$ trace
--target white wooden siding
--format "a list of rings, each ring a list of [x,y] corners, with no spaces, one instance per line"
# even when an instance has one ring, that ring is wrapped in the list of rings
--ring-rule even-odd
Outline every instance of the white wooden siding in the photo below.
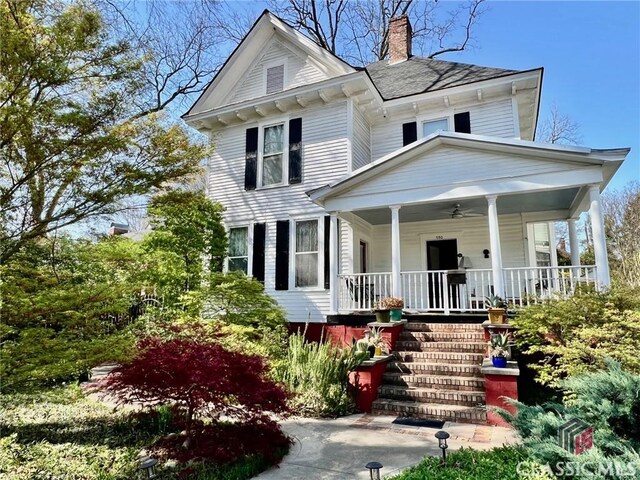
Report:
[[[402,124],[426,117],[447,117],[459,112],[470,111],[471,133],[506,138],[515,138],[513,109],[510,98],[492,102],[480,103],[443,110],[421,111],[417,117],[415,113],[407,113],[403,115],[394,115],[387,119],[381,118],[371,129],[371,154],[372,162],[402,147]],[[418,124],[418,138],[422,127]]]
[[[498,101],[482,104],[475,105],[467,108],[455,108],[455,113],[466,111],[470,112],[471,133],[481,135],[493,136],[505,138],[516,138],[513,112],[513,108],[511,99],[506,99]]]
[[[446,239],[457,239],[458,251],[471,260],[473,269],[491,269],[491,258],[484,258],[482,251],[490,248],[487,217],[466,218],[404,223],[400,223],[401,253],[401,270],[406,271],[419,271],[426,270],[426,240],[435,240],[437,236]],[[522,221],[520,214],[499,215],[500,234],[503,262],[503,267],[525,267],[525,250],[526,246],[523,234]],[[391,272],[391,236],[390,225],[372,226],[373,246],[375,253],[371,260],[371,271]]]
[[[216,149],[209,162],[208,194],[214,200],[221,202],[226,209],[224,215],[226,226],[232,226],[249,222],[263,222],[267,223],[265,253],[265,290],[287,309],[289,321],[323,321],[329,307],[329,292],[323,289],[322,278],[318,291],[301,290],[275,291],[275,254],[276,220],[283,220],[314,216],[321,217],[326,214],[325,210],[310,201],[305,192],[336,180],[347,173],[347,144],[345,136],[347,114],[346,101],[313,109],[307,109],[291,114],[291,118],[302,117],[303,169],[303,184],[244,191],[245,147],[245,131],[256,124],[249,124],[231,127],[221,131],[212,141]]]
[[[311,64],[308,60],[291,51],[280,42],[274,39],[265,48],[264,53],[246,72],[235,91],[231,94],[230,99],[227,103],[234,103],[266,95],[265,78],[265,66],[274,66],[280,63],[285,64],[285,75],[284,90],[299,86],[313,83],[327,79],[327,75]]]
[[[358,108],[354,106],[353,113],[353,126],[352,130],[353,134],[353,139],[352,143],[353,153],[352,158],[353,164],[352,169],[356,170],[370,163],[371,161],[371,148],[370,150],[371,136],[370,127],[368,121]]]
[[[564,172],[576,170],[575,165],[549,161],[534,160],[521,157],[456,147],[442,147],[431,151],[422,156],[418,156],[359,185],[340,195],[341,198],[358,197],[396,191],[404,191],[431,186],[450,185],[491,181],[502,178],[509,179],[523,175]]]

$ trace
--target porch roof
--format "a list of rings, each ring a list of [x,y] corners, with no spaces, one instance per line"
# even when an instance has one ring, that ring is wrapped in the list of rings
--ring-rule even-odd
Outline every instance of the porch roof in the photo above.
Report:
[[[331,211],[357,210],[397,204],[401,205],[448,201],[457,199],[474,198],[495,194],[501,195],[578,188],[585,185],[598,184],[603,190],[630,150],[629,148],[600,150],[583,147],[566,146],[451,132],[438,132],[395,151],[329,185],[307,192],[313,201]],[[584,195],[576,195],[572,214],[581,207]]]

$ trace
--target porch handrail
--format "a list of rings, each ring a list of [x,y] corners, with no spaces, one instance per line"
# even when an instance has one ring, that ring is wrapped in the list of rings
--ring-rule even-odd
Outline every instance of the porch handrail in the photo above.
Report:
[[[503,269],[504,280],[507,300],[518,305],[538,302],[540,299],[552,297],[568,298],[577,290],[585,286],[593,286],[597,288],[596,265],[583,265],[579,266],[507,267]]]
[[[373,272],[370,273],[339,274],[338,307],[339,311],[368,311],[373,310],[376,302],[381,298],[387,297],[391,296],[392,288],[392,277],[391,272]]]

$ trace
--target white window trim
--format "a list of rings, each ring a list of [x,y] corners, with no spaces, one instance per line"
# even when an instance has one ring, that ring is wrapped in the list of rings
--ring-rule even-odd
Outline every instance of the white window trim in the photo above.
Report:
[[[302,291],[325,291],[324,286],[324,225],[323,216],[304,216],[295,218],[290,220],[293,226],[290,230],[289,273],[289,290]],[[318,270],[317,274],[318,284],[315,286],[301,287],[297,287],[295,282],[296,254],[296,241],[297,223],[312,220],[316,220],[318,227]]]
[[[289,163],[288,159],[289,151],[289,125],[290,117],[286,116],[258,123],[259,132],[258,145],[258,162],[257,183],[256,190],[268,189],[284,187],[289,185]],[[283,169],[282,182],[277,184],[263,186],[263,179],[264,135],[265,129],[272,126],[280,125],[281,123],[283,126],[283,154],[282,152]]]
[[[283,65],[283,86],[282,91],[285,91],[287,89],[288,81],[287,83],[288,75],[287,61],[279,60],[275,60],[263,64],[262,87],[262,92],[264,92],[264,95],[273,95],[282,92],[274,92],[270,94],[266,94],[267,88],[267,69]]]
[[[440,120],[447,120],[448,127],[448,131],[450,132],[454,131],[454,113],[453,109],[449,109],[441,112],[416,117],[416,121],[418,125],[418,139],[425,138],[423,134],[423,123]]]
[[[248,223],[243,223],[231,225],[226,226],[226,232],[228,237],[231,229],[243,228],[247,228],[247,272],[247,276],[252,276],[253,272],[252,273],[253,266],[252,262],[253,258],[253,221]],[[223,269],[224,273],[229,273],[229,261],[230,257],[226,254],[224,262],[224,267]],[[240,257],[232,257],[235,258],[242,258]]]

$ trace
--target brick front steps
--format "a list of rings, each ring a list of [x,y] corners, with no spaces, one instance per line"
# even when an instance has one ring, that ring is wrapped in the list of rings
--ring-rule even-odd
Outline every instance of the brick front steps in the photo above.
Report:
[[[486,423],[485,394],[485,382],[480,367],[487,350],[482,325],[459,323],[452,324],[408,322],[396,345],[396,349],[393,353],[396,360],[388,363],[375,401],[372,406],[374,414],[414,417],[435,420],[482,424]]]

